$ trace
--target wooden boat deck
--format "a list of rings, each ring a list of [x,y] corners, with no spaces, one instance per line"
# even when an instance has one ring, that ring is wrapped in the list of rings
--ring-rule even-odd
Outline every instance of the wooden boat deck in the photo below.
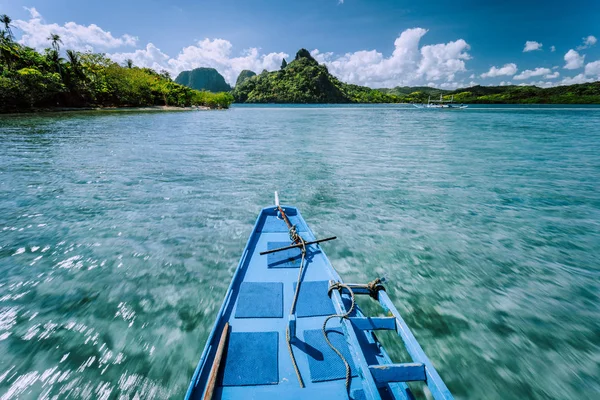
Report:
[[[301,251],[297,249],[264,255],[259,252],[289,245],[290,239],[287,226],[277,215],[275,207],[269,207],[262,210],[244,251],[185,398],[198,399],[206,395],[205,389],[210,381],[214,380],[215,387],[212,397],[223,399],[259,399],[272,398],[291,399],[326,398],[330,399],[365,398],[411,398],[405,383],[385,381],[386,368],[381,373],[372,369],[378,365],[394,365],[371,331],[360,329],[355,325],[372,321],[364,319],[351,323],[334,317],[327,325],[329,338],[353,367],[349,394],[346,389],[345,367],[342,361],[325,342],[322,330],[323,322],[327,316],[345,311],[350,303],[350,295],[335,291],[330,299],[327,293],[330,281],[342,282],[318,244],[307,246],[307,252],[296,310],[296,339],[291,344],[298,367],[306,388],[300,387],[288,349],[286,338],[290,310],[298,278]],[[285,213],[305,241],[311,241],[316,239],[296,208],[284,207]],[[225,338],[225,350],[219,361],[218,346],[226,322],[230,327],[230,332]],[[402,363],[405,372],[412,373],[419,370]],[[389,329],[401,329],[393,317],[384,320],[393,320]],[[361,311],[357,308],[350,317],[363,318]],[[452,398],[444,385],[442,392],[449,396],[439,398]],[[380,378],[381,382],[375,383],[373,376]],[[424,377],[426,368],[420,363]],[[374,325],[385,323],[374,321]]]

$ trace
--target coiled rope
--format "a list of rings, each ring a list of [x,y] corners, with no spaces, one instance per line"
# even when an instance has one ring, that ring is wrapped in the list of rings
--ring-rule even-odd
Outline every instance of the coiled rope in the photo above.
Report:
[[[343,362],[345,366],[345,381],[346,391],[350,394],[351,374],[351,369],[350,365],[340,350],[335,347],[331,342],[328,337],[326,328],[328,321],[334,318],[338,317],[341,319],[347,319],[353,311],[355,307],[355,299],[354,294],[351,288],[343,283],[338,282],[331,285],[328,290],[329,294],[332,290],[339,290],[345,288],[349,292],[351,300],[351,304],[350,308],[347,312],[340,314],[334,314],[327,317],[324,321],[322,328],[322,330],[325,340],[329,346],[340,358]]]
[[[278,206],[279,211],[281,214],[288,227],[290,239],[294,244],[302,244],[302,254],[297,284],[290,311],[290,315],[294,315],[296,305],[299,294],[300,286],[305,262],[306,248],[306,243],[302,237],[297,232],[296,226],[291,224],[286,215],[282,207]],[[294,355],[291,343],[291,336],[289,324],[286,330],[286,338],[287,346],[295,372],[301,388],[304,388],[305,386]]]

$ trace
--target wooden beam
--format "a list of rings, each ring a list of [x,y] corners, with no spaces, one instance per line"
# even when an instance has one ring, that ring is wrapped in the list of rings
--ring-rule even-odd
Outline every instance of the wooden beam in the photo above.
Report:
[[[206,389],[202,400],[211,400],[212,398],[218,375],[225,346],[228,338],[229,328],[230,327],[228,322],[226,322],[218,345],[213,363],[208,380]]]

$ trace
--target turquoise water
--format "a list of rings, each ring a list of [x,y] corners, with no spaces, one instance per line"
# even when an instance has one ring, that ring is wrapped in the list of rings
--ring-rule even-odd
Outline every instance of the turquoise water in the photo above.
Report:
[[[70,398],[177,398],[183,395],[259,209],[272,203],[272,192],[277,189],[285,203],[298,206],[317,236],[337,235],[339,240],[323,245],[332,262],[346,280],[363,282],[384,274],[389,279],[388,291],[457,399],[594,399],[600,394],[600,107],[493,107],[444,112],[395,106],[329,107],[238,107],[222,112],[128,113],[78,113],[0,118],[0,399],[49,397]],[[397,346],[388,346],[395,357],[401,356]]]

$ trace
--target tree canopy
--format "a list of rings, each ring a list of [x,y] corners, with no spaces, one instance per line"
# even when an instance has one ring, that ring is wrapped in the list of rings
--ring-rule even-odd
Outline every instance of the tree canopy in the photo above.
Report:
[[[455,102],[464,103],[495,104],[600,104],[600,82],[587,83],[547,88],[541,88],[534,86],[483,86],[477,85],[472,87],[453,90],[446,90],[427,87],[398,87],[391,89],[378,89],[381,91],[398,97],[400,101],[418,103],[427,102],[429,98],[438,99],[441,94],[445,100],[449,100],[453,97]]]
[[[31,48],[16,43],[10,29],[11,19],[3,14],[0,19],[4,26],[0,31],[0,112],[7,112],[55,107],[126,106],[146,106],[161,105],[180,106],[203,105],[215,108],[227,108],[234,99],[229,93],[219,93],[215,94],[197,91],[175,83],[166,72],[159,73],[151,69],[135,67],[131,62],[126,67],[122,67],[102,54],[69,50],[65,52],[66,59],[61,56],[60,46],[62,42],[59,35],[51,34],[48,38],[52,47],[41,53]]]

